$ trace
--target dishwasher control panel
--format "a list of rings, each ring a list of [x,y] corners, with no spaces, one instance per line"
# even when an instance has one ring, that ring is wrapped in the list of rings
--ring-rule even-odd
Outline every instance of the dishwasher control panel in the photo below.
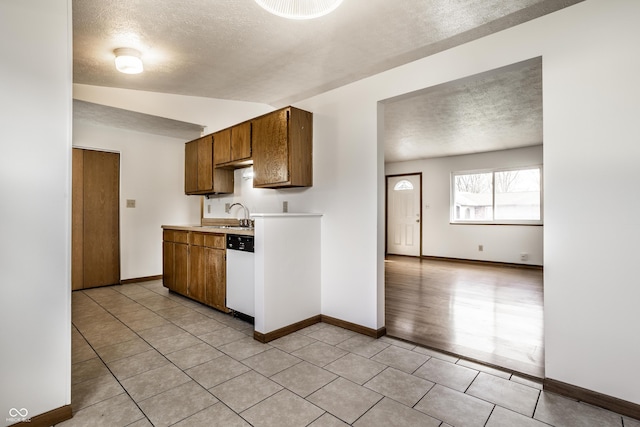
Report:
[[[254,252],[254,237],[252,236],[241,235],[227,234],[227,244],[226,246],[228,250],[236,250],[246,252]]]

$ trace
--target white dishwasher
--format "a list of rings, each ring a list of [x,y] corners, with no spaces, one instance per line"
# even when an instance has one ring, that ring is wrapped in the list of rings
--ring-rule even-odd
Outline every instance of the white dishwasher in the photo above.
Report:
[[[254,236],[227,234],[226,289],[227,307],[235,312],[243,314],[255,318],[254,254]]]

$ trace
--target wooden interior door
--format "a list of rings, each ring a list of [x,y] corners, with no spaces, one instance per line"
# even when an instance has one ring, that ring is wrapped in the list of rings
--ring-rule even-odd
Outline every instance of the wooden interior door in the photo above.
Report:
[[[83,231],[84,227],[83,221],[84,215],[83,208],[84,180],[83,176],[84,166],[84,150],[78,149],[73,149],[72,160],[72,290],[83,289],[84,280],[83,273],[84,269],[83,258],[83,247],[84,235]]]
[[[120,163],[119,153],[111,153],[91,150],[73,149],[73,163],[72,216],[74,222],[72,228],[72,289],[78,289],[110,285],[120,283],[119,203],[119,185]]]

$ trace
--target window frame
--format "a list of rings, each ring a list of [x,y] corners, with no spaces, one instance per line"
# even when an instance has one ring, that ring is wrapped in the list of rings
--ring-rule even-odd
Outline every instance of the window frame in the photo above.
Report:
[[[454,171],[450,173],[450,208],[449,223],[452,225],[523,225],[542,226],[544,222],[544,195],[543,164],[534,164],[534,165],[500,168],[493,168],[458,171]],[[495,219],[496,194],[495,181],[495,174],[501,172],[525,170],[539,169],[540,177],[540,220],[511,220]],[[492,198],[492,220],[467,220],[455,218],[455,193],[456,195],[455,180],[456,176],[475,174],[487,174],[491,173],[492,177],[491,181],[492,185],[491,200]]]

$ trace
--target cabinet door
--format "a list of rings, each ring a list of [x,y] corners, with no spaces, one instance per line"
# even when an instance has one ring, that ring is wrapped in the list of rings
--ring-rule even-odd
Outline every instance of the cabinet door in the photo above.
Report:
[[[190,249],[189,260],[190,272],[189,276],[188,295],[189,297],[199,301],[205,301],[205,293],[206,277],[205,273],[206,269],[205,248],[201,246],[191,246]]]
[[[256,119],[252,123],[253,128],[252,133],[253,158],[254,162],[254,187],[258,187],[288,182],[289,178],[288,126],[289,109],[283,109]]]
[[[216,165],[226,163],[231,160],[231,130],[232,129],[228,128],[213,134],[214,156],[214,162]]]
[[[198,191],[198,140],[185,143],[185,194],[190,194]]]
[[[206,303],[222,311],[228,311],[226,304],[226,267],[225,250],[206,248],[206,262],[207,268],[206,272],[207,278],[206,299]]]
[[[213,148],[211,135],[198,139],[197,151],[197,191],[209,191],[213,190]]]
[[[189,251],[189,245],[185,244],[174,244],[174,270],[175,278],[174,291],[187,296],[188,282],[188,273]]]
[[[251,122],[246,122],[231,128],[231,161],[246,159],[250,158],[252,156],[251,141]]]
[[[171,290],[175,290],[175,272],[174,268],[175,256],[174,243],[165,241],[163,243],[163,285]]]

